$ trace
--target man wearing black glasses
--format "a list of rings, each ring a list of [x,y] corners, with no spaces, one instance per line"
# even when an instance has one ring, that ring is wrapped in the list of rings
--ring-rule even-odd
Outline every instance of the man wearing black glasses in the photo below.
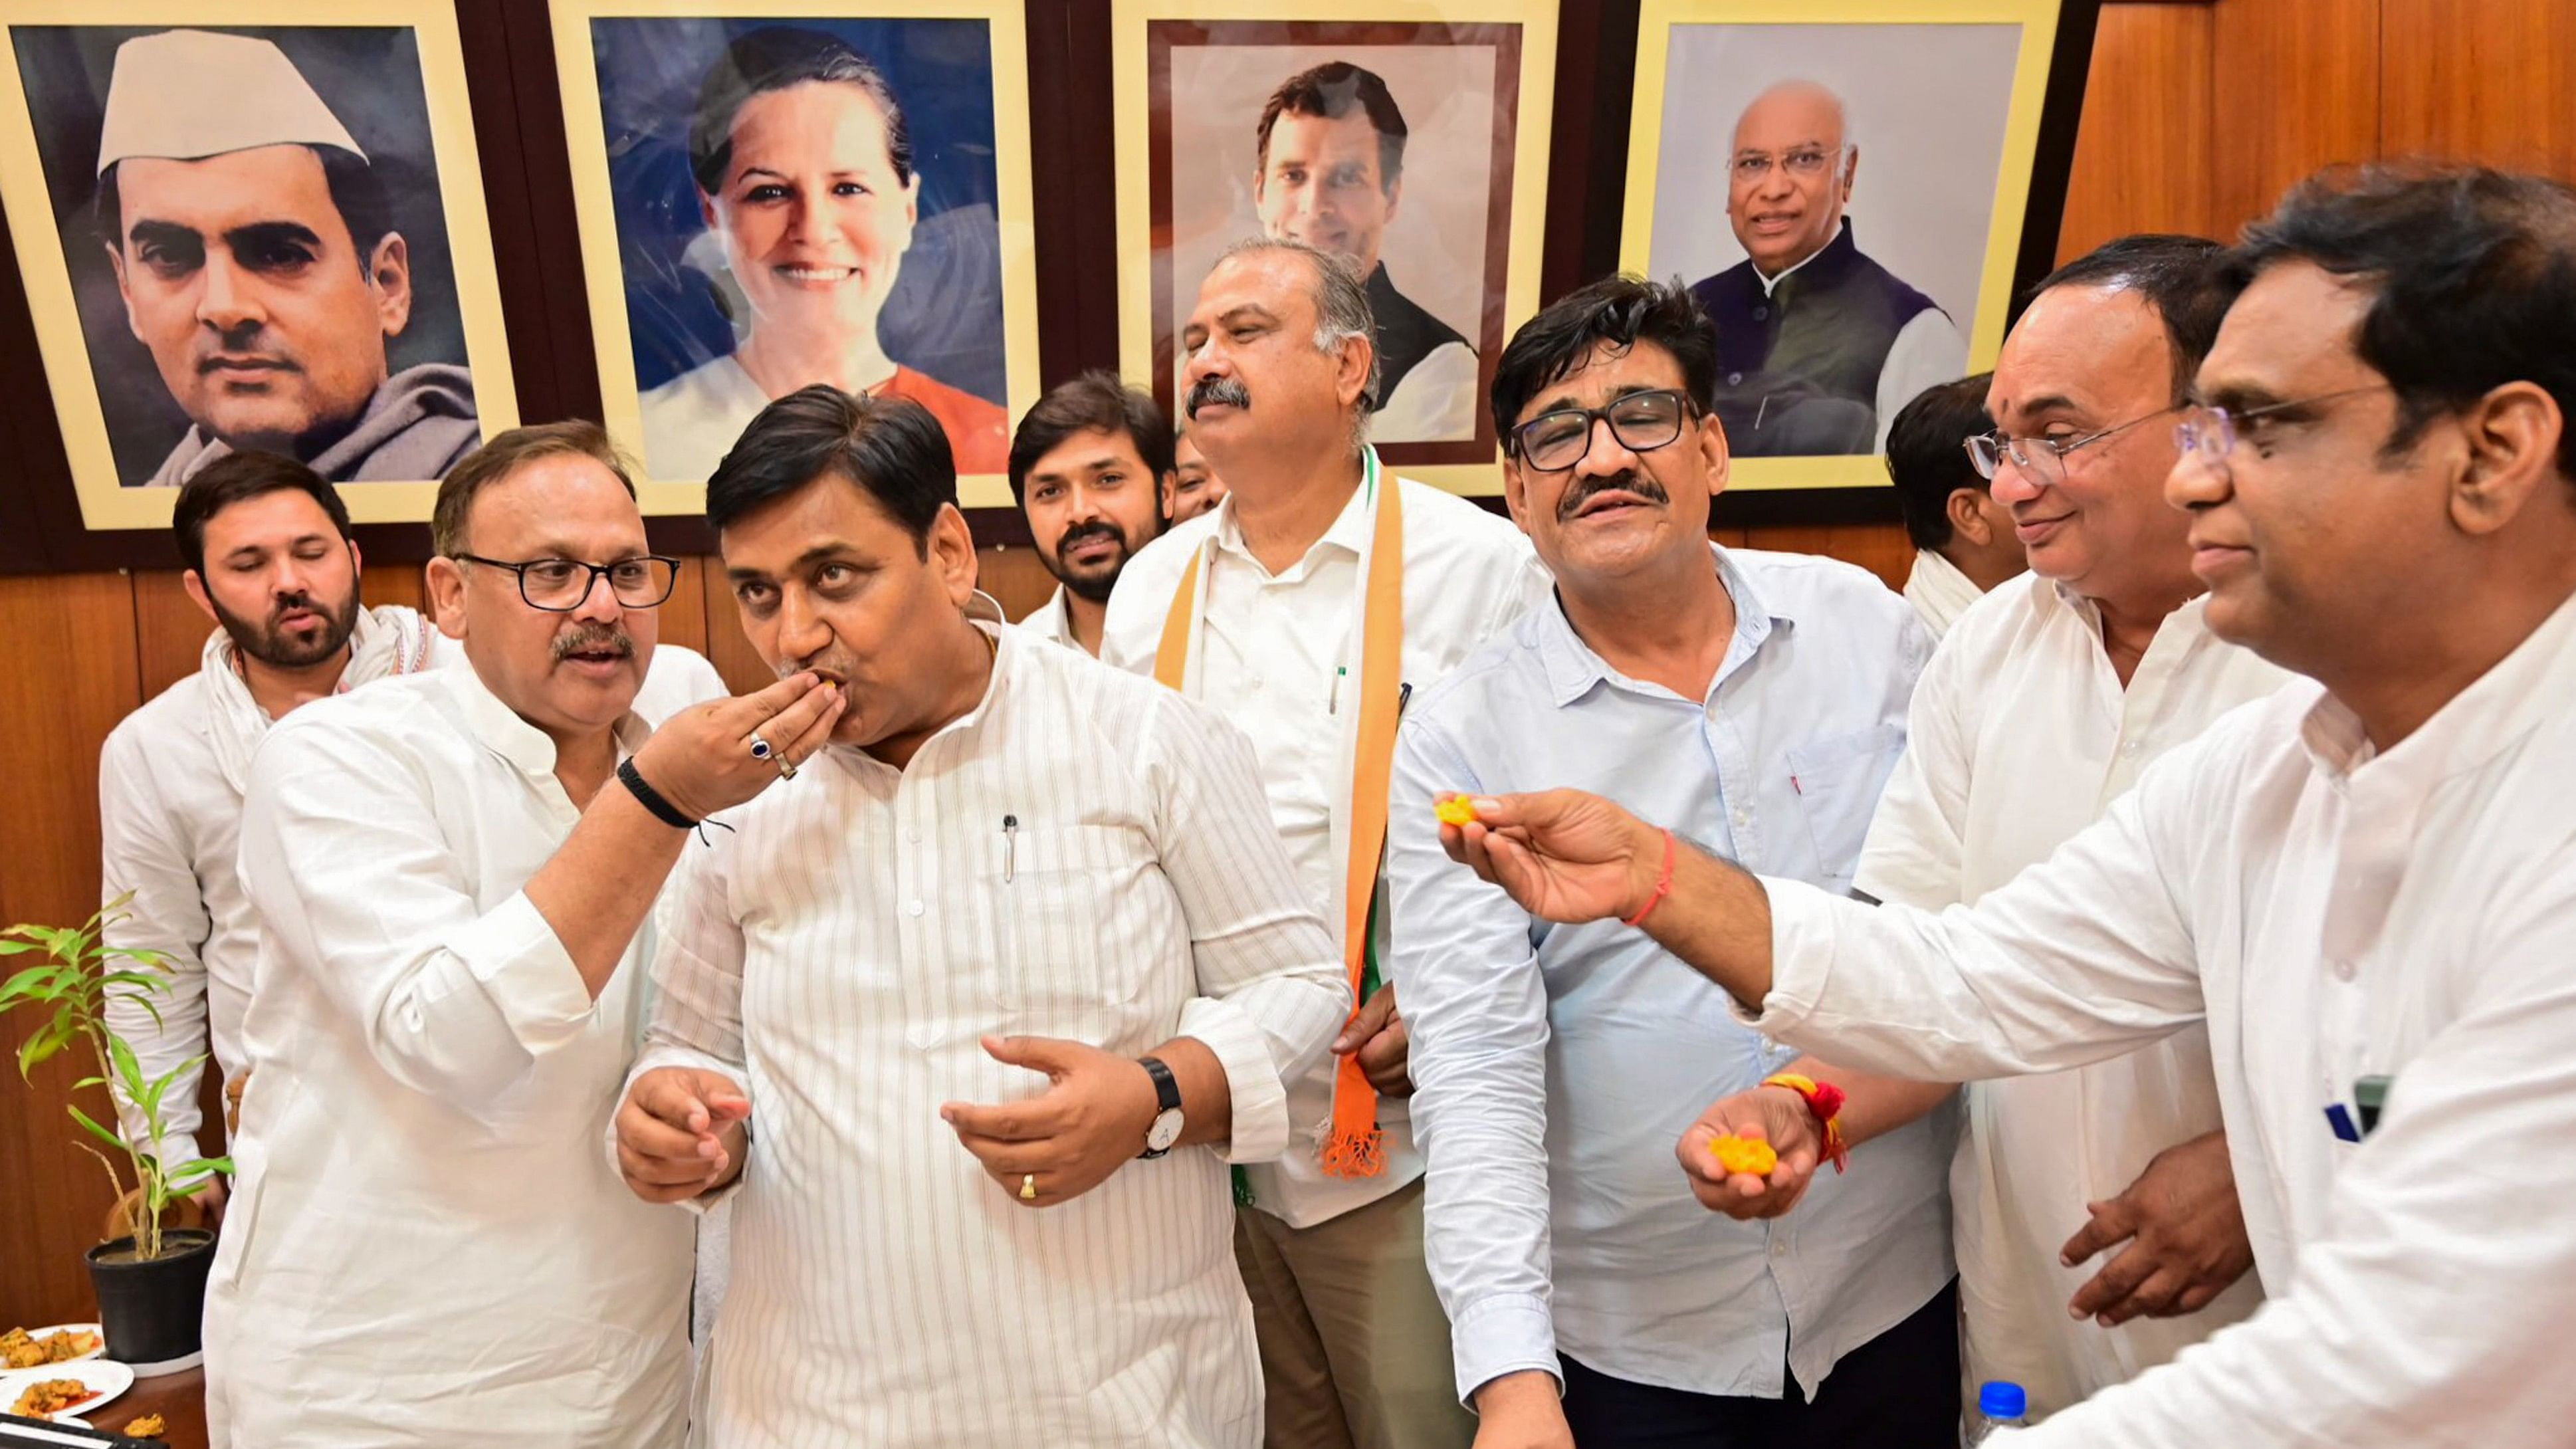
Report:
[[[242,1028],[250,1081],[241,1108],[235,1205],[210,1280],[206,1328],[209,1410],[216,1442],[288,1447],[400,1442],[607,1446],[676,1443],[685,1399],[691,1225],[633,1200],[605,1152],[606,1126],[636,1041],[645,923],[695,820],[749,798],[819,746],[839,712],[838,692],[803,674],[743,700],[723,697],[703,662],[676,676],[657,668],[657,609],[673,591],[676,561],[651,554],[628,479],[596,425],[569,422],[506,432],[453,468],[439,491],[428,580],[432,611],[465,660],[302,706],[268,733],[251,765],[241,828],[241,874],[261,931],[257,978]]]
[[[1862,570],[1822,558],[1715,548],[1706,537],[1711,501],[1727,481],[1726,431],[1699,405],[1715,363],[1707,322],[1687,291],[1617,276],[1572,294],[1522,328],[1500,360],[1491,406],[1506,449],[1506,501],[1558,583],[1554,596],[1412,700],[1399,741],[1389,829],[1395,970],[1412,1033],[1417,1130],[1428,1157],[1428,1257],[1450,1318],[1458,1391],[1481,1412],[1480,1446],[1707,1443],[1951,1449],[1957,1418],[1956,1313],[1943,1189],[1949,1156],[1947,1121],[1917,1121],[1881,1136],[1812,1192],[1795,1225],[1759,1220],[1673,1171],[1673,1150],[1704,1103],[1813,1067],[1729,1022],[1724,998],[1634,931],[1553,929],[1442,857],[1432,797],[1576,781],[1674,824],[1705,849],[1835,890],[1847,889],[1873,804],[1903,744],[1902,714],[1930,642],[1907,604]],[[1856,1123],[1924,1089],[1838,1074]],[[1759,1090],[1784,1151],[1814,1114],[1807,1097],[1782,1085]]]

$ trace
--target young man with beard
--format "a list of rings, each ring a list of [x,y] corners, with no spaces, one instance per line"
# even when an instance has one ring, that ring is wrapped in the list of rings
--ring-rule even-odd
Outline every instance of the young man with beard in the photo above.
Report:
[[[673,591],[678,561],[652,554],[623,466],[598,425],[576,421],[508,431],[449,472],[435,508],[428,590],[463,663],[314,702],[271,730],[252,759],[240,822],[240,875],[258,933],[257,980],[240,1032],[250,1078],[234,1148],[238,1197],[209,1279],[205,1326],[210,1442],[268,1449],[403,1443],[649,1449],[676,1444],[684,1421],[689,1230],[635,1204],[597,1149],[639,1033],[641,953],[655,901],[696,820],[752,796],[820,744],[841,704],[809,675],[738,700],[654,672],[658,607]]]
[[[1171,429],[1153,400],[1104,371],[1091,371],[1050,391],[1022,418],[1012,443],[1008,464],[1009,480],[1029,526],[1038,556],[1061,585],[1051,599],[1019,624],[1030,633],[1098,656],[1108,598],[1121,571],[1135,552],[1161,534],[1167,522],[1165,500],[1174,485]]]
[[[1458,1394],[1480,1412],[1477,1449],[1637,1449],[1676,1444],[1952,1449],[1958,1402],[1956,1316],[1944,1195],[1950,1124],[1919,1121],[1875,1141],[1812,1191],[1797,1224],[1733,1221],[1705,1210],[1672,1164],[1672,1147],[1704,1100],[1819,1068],[1730,1020],[1725,997],[1634,930],[1554,928],[1442,856],[1434,797],[1572,781],[1664,819],[1712,852],[1837,892],[1849,886],[1877,794],[1902,749],[1905,705],[1931,644],[1906,604],[1863,570],[1822,558],[1716,547],[1707,538],[1709,510],[1729,471],[1724,429],[1701,403],[1717,364],[1707,318],[1682,288],[1615,276],[1568,295],[1524,326],[1501,355],[1492,396],[1509,506],[1556,580],[1556,593],[1414,700],[1399,741],[1389,819],[1395,978],[1413,1034],[1414,1119],[1428,1163],[1427,1248],[1452,1328]],[[1839,1075],[1855,1118],[1912,1099],[1913,1085]],[[1776,1086],[1766,1092],[1802,1114],[1807,1103]]]

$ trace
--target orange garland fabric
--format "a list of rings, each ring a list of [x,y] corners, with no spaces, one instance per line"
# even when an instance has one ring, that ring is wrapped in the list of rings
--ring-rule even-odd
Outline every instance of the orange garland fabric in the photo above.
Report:
[[[1402,518],[1396,482],[1381,483],[1374,452],[1369,454],[1364,485],[1375,493],[1374,525],[1362,598],[1362,652],[1356,756],[1353,767],[1346,878],[1343,945],[1354,1018],[1360,1006],[1368,962],[1370,909],[1383,850],[1400,695],[1403,639]],[[1378,1176],[1383,1170],[1383,1134],[1378,1122],[1378,1094],[1353,1053],[1340,1057],[1334,1085],[1332,1127],[1320,1159],[1326,1174],[1346,1178]],[[1184,692],[1204,554],[1200,562],[1185,574],[1166,621],[1156,655],[1154,675],[1165,686]]]

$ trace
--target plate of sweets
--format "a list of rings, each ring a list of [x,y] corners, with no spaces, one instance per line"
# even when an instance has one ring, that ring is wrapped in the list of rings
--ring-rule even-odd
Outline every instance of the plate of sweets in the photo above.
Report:
[[[97,1358],[0,1373],[0,1411],[25,1418],[78,1424],[84,1421],[74,1416],[87,1414],[123,1394],[135,1381],[131,1369],[122,1363]]]
[[[103,1337],[98,1323],[57,1325],[38,1329],[14,1328],[0,1334],[0,1372],[11,1372],[97,1358],[103,1354]]]

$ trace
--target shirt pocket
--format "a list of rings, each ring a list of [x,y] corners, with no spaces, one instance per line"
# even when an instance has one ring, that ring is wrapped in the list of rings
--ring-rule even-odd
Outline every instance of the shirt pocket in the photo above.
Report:
[[[986,980],[991,1005],[1000,1017],[1002,1032],[1101,1041],[1152,978],[1151,932],[1140,932],[1122,909],[1154,864],[1142,830],[1124,825],[1084,825],[1017,829],[1004,847],[1003,858],[982,883],[993,908],[996,951]]]
[[[1788,749],[1785,760],[1817,858],[1821,886],[1838,893],[1849,890],[1866,835],[1884,786],[1903,750],[1906,735],[1901,724],[1883,723],[1871,728]]]

